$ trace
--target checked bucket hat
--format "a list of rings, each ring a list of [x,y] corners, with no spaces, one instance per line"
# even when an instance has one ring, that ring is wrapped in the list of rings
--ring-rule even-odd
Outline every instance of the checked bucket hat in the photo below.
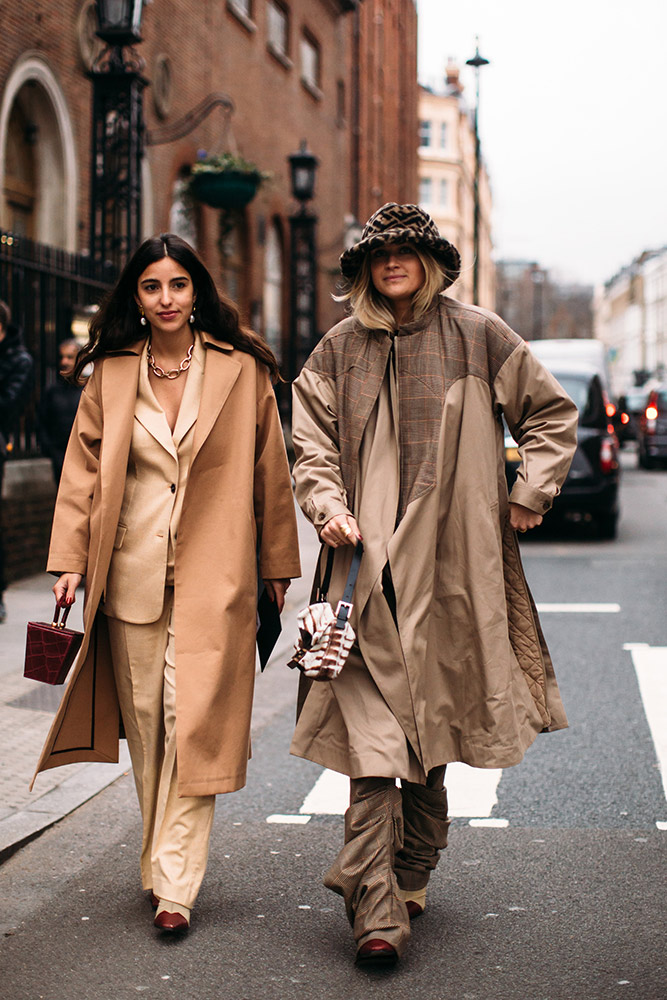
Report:
[[[441,236],[434,222],[429,215],[416,205],[410,204],[401,205],[392,202],[384,205],[373,214],[364,227],[361,240],[343,252],[339,260],[342,273],[351,283],[356,278],[364,257],[372,249],[384,244],[405,242],[427,249],[437,258],[444,268],[451,284],[456,280],[460,272],[461,262],[458,250],[448,241]]]

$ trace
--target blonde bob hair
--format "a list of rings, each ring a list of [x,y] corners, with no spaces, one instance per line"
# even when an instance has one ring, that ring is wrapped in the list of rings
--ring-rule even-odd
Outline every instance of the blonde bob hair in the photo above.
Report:
[[[339,302],[349,302],[350,313],[363,326],[369,329],[392,330],[396,328],[396,320],[388,299],[375,288],[371,277],[370,253],[366,253],[356,276],[349,289],[341,294],[332,296]],[[429,310],[440,291],[451,283],[451,279],[436,258],[425,249],[409,243],[423,265],[425,273],[425,280],[418,290],[413,294],[411,320],[417,320]]]

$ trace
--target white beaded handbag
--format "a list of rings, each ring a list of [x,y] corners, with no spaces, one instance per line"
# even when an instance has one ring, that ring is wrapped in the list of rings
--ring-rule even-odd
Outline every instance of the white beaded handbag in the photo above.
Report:
[[[316,601],[298,613],[299,638],[292,656],[288,663],[289,668],[298,668],[308,679],[322,681],[333,681],[342,670],[356,637],[349,620],[353,605],[351,601],[363,552],[363,543],[357,541],[343,595],[335,611],[327,599],[335,549],[329,548],[325,573],[321,584],[316,590]]]

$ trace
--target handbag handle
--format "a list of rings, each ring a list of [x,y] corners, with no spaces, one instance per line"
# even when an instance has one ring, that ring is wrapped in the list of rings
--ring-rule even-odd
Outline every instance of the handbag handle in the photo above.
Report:
[[[58,602],[56,602],[52,626],[59,629],[64,629],[69,613],[71,609],[71,605],[67,605],[63,608],[61,608]],[[63,617],[59,620],[61,612]]]
[[[363,542],[359,539],[356,544],[343,594],[337,608],[335,627],[339,629],[343,629],[351,611],[352,607],[351,601],[358,574],[363,553]],[[316,595],[319,601],[326,601],[334,562],[334,549],[329,547],[324,577]]]

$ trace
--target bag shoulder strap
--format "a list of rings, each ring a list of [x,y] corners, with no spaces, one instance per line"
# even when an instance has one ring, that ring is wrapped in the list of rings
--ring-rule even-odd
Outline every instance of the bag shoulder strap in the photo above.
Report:
[[[341,600],[345,603],[350,603],[351,601],[358,574],[363,553],[363,543],[359,540],[356,544],[345,587]],[[335,550],[328,546],[327,559],[324,575],[316,593],[317,602],[325,601],[327,600],[333,567]]]

